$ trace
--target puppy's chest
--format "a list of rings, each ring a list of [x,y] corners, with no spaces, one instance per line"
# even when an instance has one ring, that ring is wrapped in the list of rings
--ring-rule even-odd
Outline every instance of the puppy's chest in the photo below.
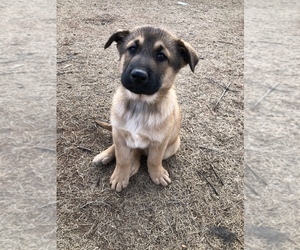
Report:
[[[159,117],[161,117],[155,109],[144,104],[137,102],[135,103],[129,103],[126,108],[122,110],[124,112],[120,112],[118,116],[113,116],[111,119],[112,124],[114,127],[123,131],[123,136],[126,141],[128,147],[133,148],[147,148],[152,141],[161,142],[164,138],[164,133],[160,130],[161,120]]]
[[[147,137],[137,133],[131,133],[128,131],[127,130],[124,134],[124,137],[126,141],[127,146],[131,148],[139,148],[144,149],[148,147],[151,141],[151,139]]]
[[[124,131],[124,138],[126,141],[128,147],[133,148],[141,148],[143,149],[148,147],[151,142],[151,141],[155,141],[159,142],[162,141],[163,137],[160,132],[159,130],[156,130],[154,124],[151,124],[151,118],[144,116],[135,116],[133,115],[124,120],[123,126],[119,127]]]
[[[126,120],[122,129],[124,132],[124,137],[126,141],[128,147],[133,148],[147,148],[149,145],[151,141],[155,141],[159,139],[155,134],[151,133],[151,130],[148,125],[146,120],[141,118],[144,118],[140,116],[138,117],[132,116]]]

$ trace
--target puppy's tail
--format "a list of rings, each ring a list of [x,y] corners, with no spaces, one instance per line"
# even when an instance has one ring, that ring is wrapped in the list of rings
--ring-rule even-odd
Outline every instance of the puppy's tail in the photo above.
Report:
[[[95,123],[99,125],[101,127],[110,131],[112,131],[112,127],[111,124],[98,120],[95,120]]]

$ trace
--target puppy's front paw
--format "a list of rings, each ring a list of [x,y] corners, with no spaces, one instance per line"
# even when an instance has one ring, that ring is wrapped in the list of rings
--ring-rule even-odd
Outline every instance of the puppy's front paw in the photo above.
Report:
[[[101,153],[95,156],[92,162],[95,166],[105,165],[107,164],[115,158],[115,154],[114,145],[113,145]]]
[[[113,159],[108,155],[104,153],[106,152],[103,152],[95,156],[92,162],[95,166],[105,165],[111,161]]]
[[[126,173],[126,171],[123,171],[116,167],[110,179],[111,189],[115,190],[118,192],[122,191],[123,189],[127,187],[129,183],[130,173]]]
[[[148,170],[151,178],[154,183],[158,185],[162,184],[160,185],[166,186],[171,183],[171,178],[170,180],[169,174],[161,165],[159,168],[151,169]]]

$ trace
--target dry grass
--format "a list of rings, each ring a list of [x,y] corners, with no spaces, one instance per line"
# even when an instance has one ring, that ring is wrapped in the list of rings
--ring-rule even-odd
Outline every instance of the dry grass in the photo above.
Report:
[[[58,249],[243,249],[243,6],[229,1],[208,1],[200,4],[196,1],[190,1],[188,6],[182,6],[172,1],[145,1],[138,6],[132,1],[103,1],[99,3],[91,0],[87,2],[58,2],[57,28],[58,32],[58,96],[57,117],[58,139],[57,143],[58,157],[58,233]],[[195,75],[191,73],[188,68],[183,69],[178,77],[176,85],[183,115],[183,120],[181,132],[182,145],[177,155],[163,162],[170,173],[173,182],[169,187],[163,188],[152,183],[147,172],[144,158],[139,173],[131,178],[128,188],[119,194],[110,190],[109,179],[114,167],[114,163],[102,168],[93,168],[90,163],[95,155],[110,145],[112,140],[110,132],[98,127],[95,121],[100,120],[108,121],[111,98],[119,81],[117,51],[113,48],[104,51],[103,46],[110,34],[117,29],[140,25],[147,24],[164,26],[191,43],[203,58],[197,67]]]

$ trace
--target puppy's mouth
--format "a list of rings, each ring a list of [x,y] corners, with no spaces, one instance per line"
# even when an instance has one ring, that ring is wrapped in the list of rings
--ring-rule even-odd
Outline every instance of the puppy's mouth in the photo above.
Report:
[[[134,68],[136,69],[128,70],[124,72],[123,72],[121,80],[124,87],[130,91],[136,94],[140,94],[151,95],[155,94],[160,88],[161,84],[159,83],[161,82],[153,78],[152,74],[142,69]]]
[[[124,87],[130,91],[136,94],[152,95],[156,93],[157,93],[158,89],[157,90],[155,89],[148,89],[138,86],[128,86],[123,84]]]

